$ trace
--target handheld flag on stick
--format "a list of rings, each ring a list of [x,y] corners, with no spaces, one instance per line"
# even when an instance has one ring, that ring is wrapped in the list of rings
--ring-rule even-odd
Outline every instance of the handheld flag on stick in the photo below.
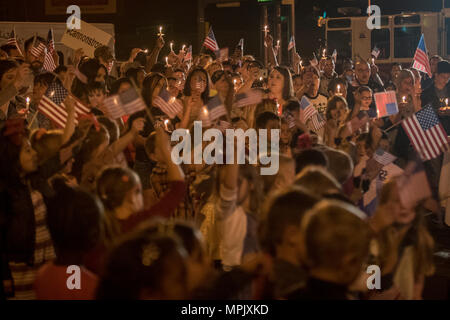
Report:
[[[9,38],[6,43],[8,45],[14,45],[17,49],[19,52],[19,54],[23,56],[23,55],[20,48],[16,38],[15,30],[14,27],[11,33]]]
[[[145,109],[146,105],[142,99],[137,92],[135,88],[130,88],[130,89],[120,94],[117,94],[109,97],[104,100],[104,106],[106,115],[112,119],[117,119],[123,116],[132,114]]]
[[[410,117],[405,119],[401,123],[403,128],[407,134],[414,148],[419,155],[422,161],[430,160],[439,156],[443,152],[449,150],[449,142],[445,131],[436,114],[431,106],[425,106],[425,107]]]
[[[380,49],[376,46],[375,46],[372,51],[371,53],[372,57],[373,55],[375,59],[377,59],[380,53]]]
[[[430,78],[432,77],[431,68],[430,63],[428,57],[427,50],[424,38],[424,35],[422,34],[417,48],[414,56],[412,68],[416,69],[422,72],[427,73]]]
[[[291,36],[290,41],[288,45],[288,51],[289,51],[295,48],[295,40],[294,36]]]
[[[209,101],[206,106],[207,109],[211,120],[214,120],[222,116],[226,116],[227,115],[227,111],[218,94],[216,96],[209,100]]]
[[[53,56],[55,52],[55,49],[53,37],[53,32],[51,28],[48,33],[47,42],[47,50],[46,52],[43,66],[44,70],[46,70],[50,72],[53,72],[56,68],[57,67],[55,62]]]
[[[305,124],[306,124],[307,121],[318,112],[314,107],[307,97],[303,96],[300,102],[300,121]]]
[[[261,90],[253,89],[243,93],[237,94],[235,97],[235,104],[234,106],[238,108],[250,105],[257,104],[261,102],[263,97]]]
[[[178,113],[182,111],[183,107],[174,96],[173,98],[168,91],[164,88],[162,88],[159,95],[154,99],[153,103],[155,106],[160,108],[165,114],[169,116],[170,119],[173,119]]]
[[[398,106],[395,91],[389,91],[387,92],[379,92],[374,94],[374,97],[377,110],[377,117],[380,118],[393,115],[398,113]]]
[[[396,159],[396,157],[391,154],[387,152],[382,149],[377,149],[373,156],[373,159],[383,166],[385,166],[395,161]]]
[[[75,109],[77,118],[82,115],[89,113],[89,109],[85,106],[72,95],[68,93],[67,89],[64,88],[59,79],[56,79],[49,87],[44,95],[41,99],[38,106],[38,111],[45,115],[47,117],[56,125],[61,128],[64,128],[66,124],[68,114],[67,114],[65,106],[63,102],[69,94],[75,101]]]
[[[213,31],[212,27],[210,27],[207,37],[206,37],[204,42],[203,45],[204,46],[214,52],[219,51],[219,47],[215,37]]]

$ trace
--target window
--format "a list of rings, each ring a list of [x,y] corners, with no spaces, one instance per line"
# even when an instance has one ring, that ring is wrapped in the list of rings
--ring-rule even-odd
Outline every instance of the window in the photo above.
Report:
[[[446,38],[447,36],[446,43],[446,55],[449,55],[450,53],[450,18],[446,18],[445,20],[445,24]]]
[[[403,16],[396,16],[394,19],[394,23],[395,25],[414,24],[419,24],[420,22],[420,15],[405,15]]]
[[[341,31],[328,31],[327,36],[327,46],[330,52],[335,49],[338,53],[338,57],[343,58],[352,58],[352,34],[351,30],[343,30]]]
[[[394,58],[411,58],[413,57],[420,39],[421,33],[421,27],[403,27],[399,28],[395,28],[394,33]]]
[[[388,59],[390,56],[390,33],[389,29],[385,28],[386,29],[375,29],[371,31],[371,49],[372,49],[376,47],[380,50],[380,55],[379,53],[378,59]]]
[[[351,20],[349,19],[331,19],[333,20],[328,20],[328,28],[349,28],[351,25]]]

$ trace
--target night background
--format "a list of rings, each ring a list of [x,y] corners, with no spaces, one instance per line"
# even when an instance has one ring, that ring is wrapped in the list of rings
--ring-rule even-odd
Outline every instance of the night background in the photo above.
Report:
[[[198,1],[194,0],[132,0],[115,0],[116,6],[116,13],[103,14],[88,14],[81,12],[82,20],[94,23],[111,23],[115,25],[116,55],[119,60],[127,59],[130,51],[133,47],[147,48],[153,46],[158,26],[163,25],[166,42],[175,41],[175,51],[183,44],[193,44],[194,54],[198,53],[203,36],[199,36],[197,31]],[[257,0],[203,0],[204,3],[211,2],[230,2],[239,3],[239,7],[217,7],[216,3],[205,4],[205,22],[212,24],[219,46],[234,48],[240,38],[245,38],[245,52],[259,57],[262,35],[260,27],[262,6],[267,4],[269,15],[269,23],[274,26],[275,20],[273,6],[274,0],[262,3]],[[360,8],[362,15],[366,15],[368,1],[346,0],[333,1],[319,0],[296,0],[295,4],[296,18],[296,45],[301,54],[311,55],[312,50],[323,45],[324,29],[317,26],[317,19],[326,12],[327,17],[335,17],[342,16],[337,9],[341,7],[353,7]],[[22,0],[10,1],[0,0],[0,21],[64,22],[68,18],[67,14],[56,15],[46,14],[46,1],[36,1]],[[442,6],[442,0],[375,0],[371,3],[380,6],[382,14],[389,14],[414,11],[439,11]],[[284,5],[281,12],[282,19],[282,30],[287,30],[290,23],[290,6]],[[92,3],[92,1],[82,1],[46,0],[50,3],[66,3],[75,4]],[[95,1],[100,4],[109,2],[106,0]],[[283,37],[288,39],[290,35],[285,31]],[[287,40],[283,39],[283,45],[287,47]],[[446,6],[449,7],[450,1],[446,0]],[[165,51],[169,50],[167,45]]]

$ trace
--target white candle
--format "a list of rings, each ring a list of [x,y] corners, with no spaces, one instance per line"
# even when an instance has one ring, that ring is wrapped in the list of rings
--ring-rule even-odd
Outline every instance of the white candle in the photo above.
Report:
[[[185,46],[183,43],[182,48],[181,50],[184,51],[186,46]]]
[[[173,51],[173,42],[170,42],[170,49],[172,53]]]
[[[233,81],[235,87],[237,83],[237,80],[235,79]]]
[[[161,25],[159,28],[159,33],[157,35],[160,37],[164,36],[163,32],[162,34],[162,29],[163,29]]]
[[[208,111],[205,105],[203,108],[203,112],[205,117],[208,117]]]
[[[323,57],[327,56],[326,55],[326,49],[327,48],[323,49]]]
[[[145,48],[144,53],[148,53],[148,49],[146,49]]]
[[[27,110],[29,108],[30,100],[30,99],[28,96],[26,99],[26,104]]]
[[[169,120],[168,119],[164,120],[164,122],[165,130],[168,131],[168,126]]]
[[[169,66],[168,62],[168,58],[166,55],[165,59],[166,63],[166,66]]]
[[[267,24],[266,26],[265,24],[264,29],[265,37],[267,37],[267,33],[269,32]]]
[[[402,99],[402,103],[406,103],[407,101],[406,100],[406,96],[403,96]]]
[[[449,99],[447,98],[446,97],[445,102],[446,107],[448,107],[448,103]],[[28,98],[27,97],[27,99],[28,99]]]

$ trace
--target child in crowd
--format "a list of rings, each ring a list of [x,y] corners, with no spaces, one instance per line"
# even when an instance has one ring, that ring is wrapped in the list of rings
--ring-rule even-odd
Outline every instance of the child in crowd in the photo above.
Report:
[[[46,300],[89,300],[94,299],[98,280],[96,276],[86,269],[83,265],[83,259],[85,255],[97,242],[101,235],[100,223],[103,212],[103,206],[97,197],[76,187],[67,186],[63,178],[53,180],[53,186],[55,190],[55,196],[50,199],[48,207],[47,223],[56,253],[56,259],[43,265],[38,271],[34,285],[37,299]],[[76,266],[72,270],[73,280],[69,281],[71,275],[69,266]],[[68,282],[75,287],[68,288]],[[74,276],[79,276],[78,281]]]
[[[103,104],[103,102],[106,97],[106,87],[105,83],[95,81],[87,85],[87,89],[89,104],[88,106],[93,114],[97,116],[101,116],[104,115]]]

